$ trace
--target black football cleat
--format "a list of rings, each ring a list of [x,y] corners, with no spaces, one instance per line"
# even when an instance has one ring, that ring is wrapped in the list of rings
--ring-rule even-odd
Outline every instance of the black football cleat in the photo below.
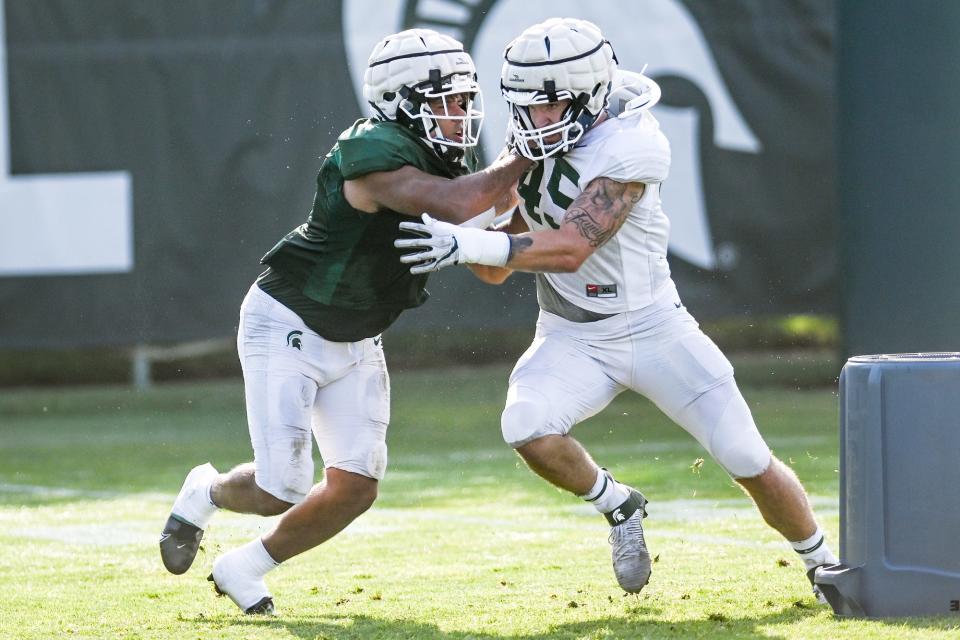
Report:
[[[197,554],[204,533],[202,529],[179,519],[174,515],[170,515],[160,537],[160,550],[163,563],[166,569],[173,574],[180,575],[186,572],[192,564]]]

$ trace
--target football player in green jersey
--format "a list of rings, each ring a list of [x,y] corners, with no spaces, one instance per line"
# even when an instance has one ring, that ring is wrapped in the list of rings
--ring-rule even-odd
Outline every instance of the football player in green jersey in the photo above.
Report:
[[[330,539],[373,504],[387,464],[386,432],[389,420],[389,380],[379,335],[405,310],[425,303],[427,275],[409,273],[393,243],[401,234],[399,222],[427,212],[455,224],[512,204],[514,184],[532,162],[509,152],[488,168],[470,175],[482,120],[482,101],[473,61],[457,40],[427,29],[412,29],[388,36],[374,47],[364,77],[364,96],[374,112],[342,133],[320,168],[314,205],[306,222],[286,235],[261,260],[268,267],[251,288],[241,307],[238,346],[244,377],[249,430],[255,461],[221,474],[207,462],[188,473],[159,540],[165,568],[178,575],[192,565],[206,526],[218,508],[262,515],[284,514],[268,533],[215,559],[210,579],[219,593],[227,594],[245,613],[272,613],[274,606],[263,576],[279,564]],[[325,467],[324,480],[315,486],[310,434],[316,441]]]

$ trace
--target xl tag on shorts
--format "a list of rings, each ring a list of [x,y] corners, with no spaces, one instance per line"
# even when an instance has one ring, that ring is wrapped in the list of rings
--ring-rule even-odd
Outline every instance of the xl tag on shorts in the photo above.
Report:
[[[586,284],[586,297],[603,298],[613,298],[617,297],[617,284],[611,284],[601,285],[595,284]]]

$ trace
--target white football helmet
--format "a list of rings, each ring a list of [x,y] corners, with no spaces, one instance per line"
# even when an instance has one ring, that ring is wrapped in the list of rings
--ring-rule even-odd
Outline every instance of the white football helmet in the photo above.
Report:
[[[474,62],[461,43],[449,36],[427,29],[410,29],[386,37],[375,46],[370,56],[364,78],[363,96],[371,106],[375,118],[397,122],[410,128],[434,147],[438,154],[449,160],[459,159],[465,148],[477,146],[483,117],[481,91],[478,83]],[[451,120],[460,122],[461,140],[448,139],[442,135],[439,120]],[[465,99],[460,110],[450,111],[445,97],[462,93]],[[429,103],[437,97],[443,105],[435,113]]]
[[[508,131],[520,153],[534,161],[568,151],[594,123],[606,106],[614,71],[617,67],[617,60],[612,47],[595,24],[585,20],[569,18],[551,18],[524,31],[506,47],[501,75],[501,91],[510,106],[511,114]],[[530,116],[529,106],[565,100],[572,100],[558,123],[536,128]],[[550,143],[547,139],[558,135],[559,139]]]

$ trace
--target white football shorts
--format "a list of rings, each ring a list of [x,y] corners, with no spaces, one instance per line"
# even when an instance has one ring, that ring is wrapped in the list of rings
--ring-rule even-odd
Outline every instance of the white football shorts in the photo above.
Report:
[[[390,417],[390,393],[389,378],[379,337],[348,343],[328,341],[305,326],[299,316],[253,284],[241,307],[238,335],[238,349],[244,377],[249,432],[254,452],[256,480],[259,487],[278,498],[291,503],[301,503],[314,484],[311,430],[325,467],[341,469],[379,480],[383,478],[387,462],[386,433]]]
[[[768,467],[771,455],[733,379],[733,367],[716,345],[702,332],[694,318],[686,311],[671,281],[653,303],[643,309],[592,322],[575,323],[541,310],[534,341],[517,363],[511,375],[507,399],[501,422],[505,442],[516,448],[545,435],[565,435],[576,424],[598,413],[627,388],[648,398],[668,416],[691,434],[733,478],[756,477]]]

